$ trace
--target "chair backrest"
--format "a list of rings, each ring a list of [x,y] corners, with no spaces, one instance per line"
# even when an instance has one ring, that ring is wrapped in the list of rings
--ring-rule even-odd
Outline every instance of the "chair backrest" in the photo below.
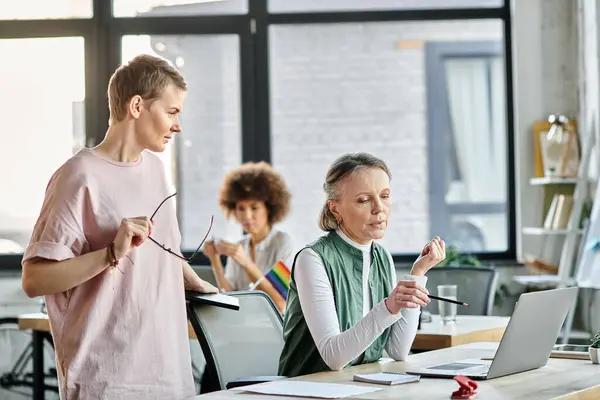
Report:
[[[281,315],[269,296],[261,291],[255,290],[226,293],[239,298],[240,310],[233,310],[211,305],[196,304],[191,301],[188,302],[188,316],[200,343],[206,362],[204,382],[212,387],[201,387],[202,393],[226,389],[226,383],[239,378],[258,376],[277,376],[279,359],[283,346],[283,321]]]
[[[457,306],[457,314],[464,315],[492,315],[495,294],[498,276],[497,271],[491,268],[481,267],[437,267],[427,271],[427,287],[430,293],[436,295],[438,285],[457,285],[457,296],[458,300],[468,303],[468,307]],[[433,300],[422,310],[431,312],[433,314],[438,314],[438,300]]]
[[[218,286],[213,270],[213,268],[209,265],[192,265],[192,267],[198,276],[205,281],[210,283],[214,285],[214,286]]]

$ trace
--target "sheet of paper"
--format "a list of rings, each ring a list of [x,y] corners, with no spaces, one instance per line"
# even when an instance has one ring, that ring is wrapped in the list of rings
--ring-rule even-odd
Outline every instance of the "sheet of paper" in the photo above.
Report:
[[[366,394],[378,391],[384,389],[355,385],[326,383],[286,380],[280,380],[253,385],[235,388],[230,390],[250,392],[269,395],[286,396],[307,397],[333,399]]]
[[[419,381],[420,377],[417,375],[412,375],[396,373],[392,373],[380,372],[381,373],[365,374],[354,374],[354,380],[359,381],[370,383],[396,384],[409,383]]]

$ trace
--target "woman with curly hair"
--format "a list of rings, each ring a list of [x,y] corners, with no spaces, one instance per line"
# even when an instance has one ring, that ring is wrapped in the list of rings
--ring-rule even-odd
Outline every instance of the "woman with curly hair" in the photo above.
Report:
[[[238,243],[232,243],[222,240],[210,241],[205,244],[204,252],[211,262],[219,287],[226,291],[243,290],[257,284],[256,289],[261,290],[268,294],[282,314],[287,300],[268,280],[262,278],[277,262],[282,262],[289,268],[293,260],[295,249],[290,235],[274,228],[274,225],[284,219],[289,210],[290,194],[282,177],[266,162],[247,163],[227,174],[219,193],[219,202],[227,217],[233,216],[247,234]],[[224,270],[219,255],[226,255],[228,259]]]

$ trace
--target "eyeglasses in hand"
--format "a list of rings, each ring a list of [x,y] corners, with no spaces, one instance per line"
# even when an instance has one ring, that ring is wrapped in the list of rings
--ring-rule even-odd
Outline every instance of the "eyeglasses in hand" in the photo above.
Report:
[[[212,215],[210,220],[210,224],[208,230],[205,235],[197,249],[194,252],[189,258],[187,258],[175,252],[170,248],[165,245],[160,243],[153,238],[149,236],[148,237],[151,241],[160,247],[165,251],[173,255],[186,262],[190,263],[193,258],[197,255],[209,234],[212,228],[213,223],[214,215]],[[168,200],[178,194],[175,192],[174,194],[170,195],[161,202],[150,218],[152,220],[163,204]]]

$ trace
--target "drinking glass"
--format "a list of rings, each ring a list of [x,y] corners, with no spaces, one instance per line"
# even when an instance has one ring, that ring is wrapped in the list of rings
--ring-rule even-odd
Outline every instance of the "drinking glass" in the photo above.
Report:
[[[450,324],[456,322],[457,309],[457,305],[455,304],[439,300],[438,301],[438,305],[439,313],[444,324]],[[438,285],[437,288],[438,296],[441,297],[454,300],[457,300],[457,285]]]

